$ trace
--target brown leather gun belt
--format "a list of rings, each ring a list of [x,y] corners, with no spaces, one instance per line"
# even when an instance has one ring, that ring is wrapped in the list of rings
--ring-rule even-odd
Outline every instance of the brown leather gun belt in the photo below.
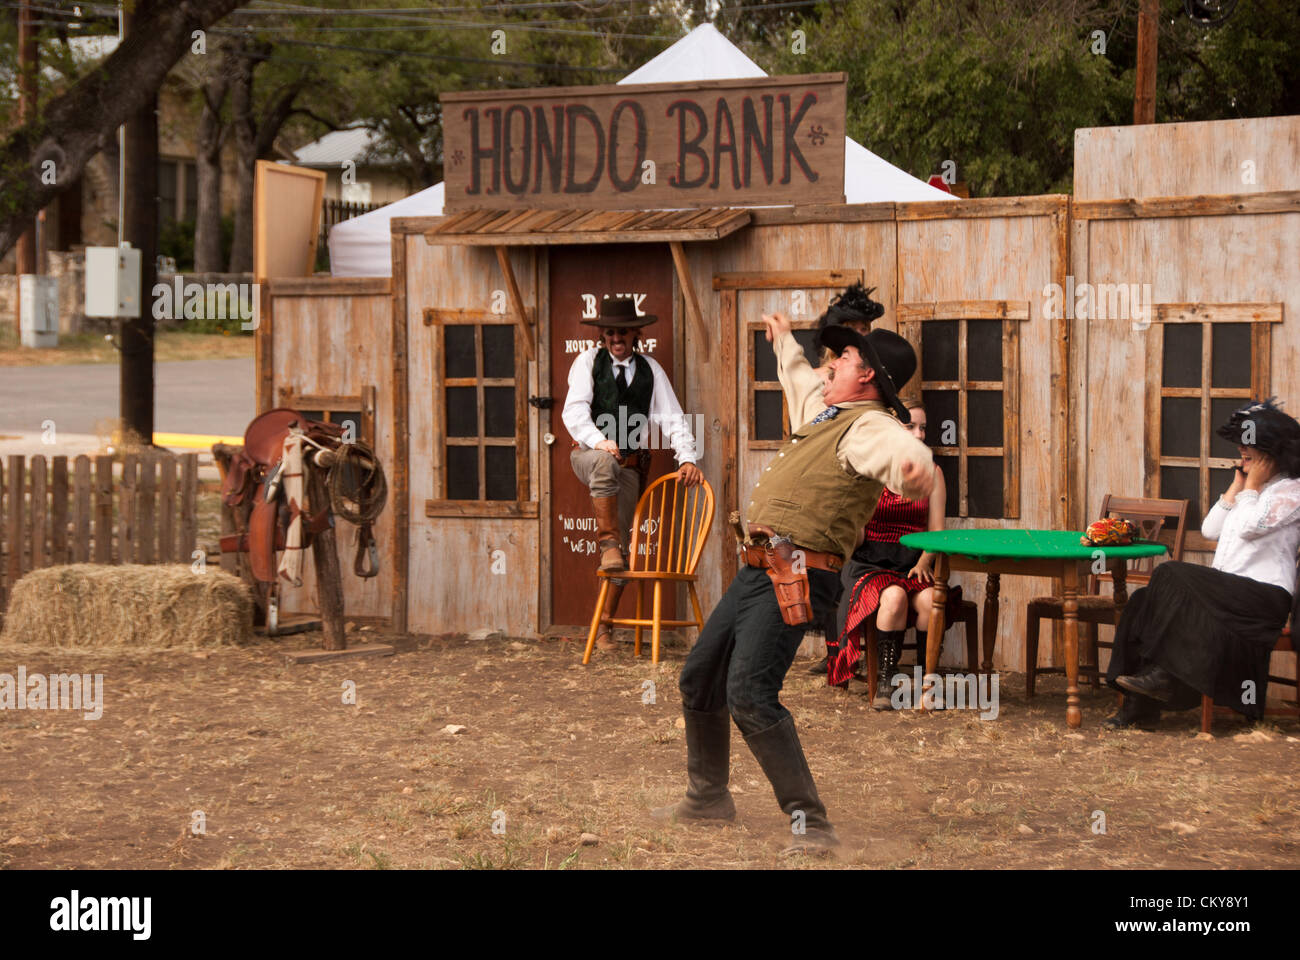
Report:
[[[843,565],[842,559],[835,555],[824,552],[813,551],[796,545],[795,549],[802,551],[805,565],[810,568],[819,569],[834,572],[840,571]],[[770,569],[770,564],[767,558],[765,547],[761,545],[745,544],[741,546],[741,553],[745,563],[749,566],[764,569]]]

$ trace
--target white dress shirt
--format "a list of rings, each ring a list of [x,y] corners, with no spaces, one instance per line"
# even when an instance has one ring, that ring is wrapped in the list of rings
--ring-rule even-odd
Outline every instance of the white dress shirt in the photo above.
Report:
[[[1221,497],[1204,519],[1201,530],[1203,537],[1218,541],[1212,565],[1214,569],[1282,587],[1295,595],[1297,551],[1300,547],[1300,479],[1277,476],[1258,491],[1244,489],[1237,493],[1234,504],[1228,506]]]
[[[649,414],[649,419],[674,450],[678,464],[695,463],[698,458],[695,438],[665,372],[654,358],[641,353],[654,375]],[[582,352],[574,360],[568,376],[568,390],[561,418],[573,439],[585,448],[593,448],[607,438],[592,420],[590,406],[594,396],[593,364],[597,353],[603,347],[597,346]],[[636,373],[634,354],[630,354],[627,359],[620,361],[612,359],[612,372],[616,380],[621,369],[628,384],[632,383]]]

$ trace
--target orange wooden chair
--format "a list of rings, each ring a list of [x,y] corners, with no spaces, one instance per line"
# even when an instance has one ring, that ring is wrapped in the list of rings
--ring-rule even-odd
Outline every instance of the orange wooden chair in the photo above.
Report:
[[[613,626],[635,626],[634,655],[640,657],[643,629],[648,625],[652,632],[652,663],[659,663],[661,628],[693,625],[702,630],[703,615],[696,591],[696,569],[711,528],[714,511],[714,493],[707,481],[689,488],[681,483],[677,472],[660,477],[648,486],[638,502],[627,570],[609,573],[597,571],[601,586],[596,603],[583,660],[584,665],[589,663],[612,580],[636,581],[637,587],[636,617],[632,618],[610,617],[606,622]],[[693,619],[663,620],[662,615],[663,584],[686,583],[695,615]],[[653,583],[651,617],[644,617],[645,585]],[[659,538],[652,542],[656,530]]]
[[[1297,701],[1294,705],[1265,706],[1264,712],[1265,716],[1281,716],[1300,717],[1300,659],[1297,663],[1297,679],[1269,675],[1267,681],[1292,687],[1297,690]],[[1211,697],[1202,695],[1201,732],[1211,733],[1214,715],[1231,716],[1236,712],[1229,708],[1215,705]],[[1290,652],[1295,655],[1297,651],[1292,635],[1292,629],[1289,624],[1282,632],[1273,652]],[[1259,696],[1267,698],[1267,690],[1259,692]]]
[[[1130,498],[1106,493],[1101,505],[1101,518],[1126,518],[1137,524],[1143,539],[1165,543],[1169,547],[1168,560],[1182,560],[1189,503],[1184,499]],[[1116,605],[1113,594],[1100,594],[1100,585],[1111,580],[1110,573],[1090,576],[1084,591],[1078,598],[1078,618],[1080,626],[1079,663],[1078,676],[1089,679],[1094,690],[1100,689],[1101,674],[1099,648],[1111,649],[1114,643],[1098,640],[1098,624],[1117,625],[1122,611]],[[1066,672],[1063,666],[1041,667],[1037,665],[1041,619],[1064,620],[1064,597],[1050,596],[1031,599],[1026,609],[1026,696],[1031,699],[1035,695],[1036,677],[1041,674]],[[1147,584],[1158,558],[1131,561],[1125,571],[1126,592]],[[1171,530],[1166,527],[1169,520],[1176,520]]]

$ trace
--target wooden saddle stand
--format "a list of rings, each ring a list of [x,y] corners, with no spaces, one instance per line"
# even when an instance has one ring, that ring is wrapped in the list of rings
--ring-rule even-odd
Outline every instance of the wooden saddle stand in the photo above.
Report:
[[[290,553],[312,547],[326,650],[345,650],[342,587],[334,533],[336,514],[359,526],[353,572],[364,579],[378,575],[378,553],[371,526],[386,502],[387,487],[383,469],[368,446],[345,438],[342,426],[313,420],[290,408],[277,408],[257,416],[246,428],[243,448],[217,444],[212,448],[222,479],[223,531],[234,528],[220,539],[221,553],[237,555],[240,575],[254,588],[257,624],[265,624],[268,637],[293,631],[281,628],[278,611],[281,580],[300,587],[301,552],[290,558]],[[301,473],[291,470],[290,460],[298,461],[291,439],[301,441]],[[286,552],[277,567],[277,553],[281,550]]]

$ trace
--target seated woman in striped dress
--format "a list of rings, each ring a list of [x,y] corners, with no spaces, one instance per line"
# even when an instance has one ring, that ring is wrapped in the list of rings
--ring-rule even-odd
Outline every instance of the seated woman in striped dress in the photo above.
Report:
[[[910,501],[884,489],[873,516],[863,531],[863,540],[841,572],[844,589],[838,611],[838,642],[828,643],[828,684],[845,688],[857,669],[865,626],[875,617],[879,668],[873,705],[877,709],[889,709],[892,689],[889,682],[897,667],[910,610],[915,612],[915,626],[919,636],[927,630],[933,598],[933,555],[902,546],[898,541],[906,534],[944,528],[946,489],[942,472],[936,467],[935,483],[930,499]],[[927,424],[925,409],[918,400],[908,400],[912,434],[923,441]],[[961,604],[961,587],[951,588],[946,606],[950,623]]]

